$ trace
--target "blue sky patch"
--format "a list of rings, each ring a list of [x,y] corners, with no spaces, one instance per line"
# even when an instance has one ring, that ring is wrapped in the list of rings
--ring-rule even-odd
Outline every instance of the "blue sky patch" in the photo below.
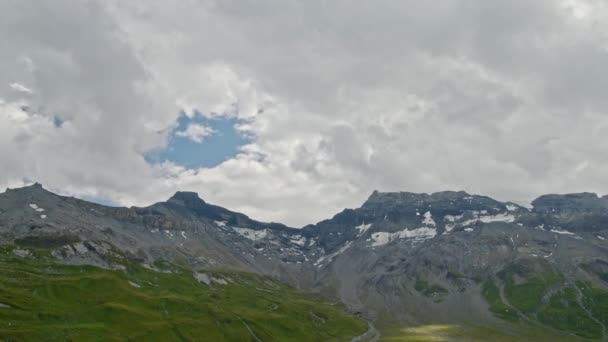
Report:
[[[63,125],[65,121],[60,118],[60,117],[55,115],[54,117],[53,115],[53,123],[56,128],[62,128]]]
[[[249,142],[247,138],[235,128],[239,121],[235,118],[219,118],[209,119],[197,113],[194,117],[190,118],[183,113],[177,120],[177,126],[171,133],[169,144],[165,150],[148,153],[145,157],[149,163],[157,163],[169,161],[188,168],[213,167],[220,164],[224,161],[233,157],[239,152],[239,148]],[[188,137],[177,135],[177,133],[185,131],[190,124],[199,124],[210,128],[214,131],[211,135],[204,137],[200,143],[192,140]]]

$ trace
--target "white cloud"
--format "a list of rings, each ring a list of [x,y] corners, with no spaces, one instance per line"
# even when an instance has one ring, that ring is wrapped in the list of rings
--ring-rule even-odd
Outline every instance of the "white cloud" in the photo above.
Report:
[[[18,92],[26,93],[31,94],[33,93],[33,91],[27,87],[21,84],[14,82],[9,85],[12,89]]]
[[[211,128],[200,124],[195,123],[191,123],[185,130],[176,132],[174,135],[187,138],[194,142],[198,143],[202,143],[205,138],[210,136],[217,132]]]
[[[297,225],[323,219],[345,206],[358,206],[373,189],[427,192],[458,188],[520,202],[547,192],[594,191],[605,193],[606,151],[608,64],[606,6],[593,1],[475,1],[451,0],[438,2],[280,1],[93,1],[87,2],[33,0],[0,3],[1,38],[4,52],[0,57],[0,78],[17,81],[36,91],[23,100],[23,94],[0,86],[0,184],[13,186],[32,178],[64,193],[111,198],[121,203],[142,205],[163,199],[178,188],[199,191],[205,199],[266,220],[275,220]],[[165,147],[181,110],[192,116],[196,110],[209,117],[228,116],[244,119],[238,128],[253,139],[237,156],[214,168],[188,169],[169,163],[150,165],[144,161],[143,153]],[[205,141],[205,129],[190,127],[178,133]],[[52,124],[54,114],[66,121],[60,129]]]

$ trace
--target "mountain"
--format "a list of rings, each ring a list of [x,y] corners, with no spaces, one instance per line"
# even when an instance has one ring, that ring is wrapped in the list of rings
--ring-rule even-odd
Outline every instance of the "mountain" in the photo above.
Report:
[[[195,273],[225,271],[266,276],[306,292],[318,293],[324,298],[341,302],[351,313],[365,318],[378,328],[378,332],[371,326],[368,338],[404,339],[425,337],[470,340],[536,340],[540,339],[573,340],[608,338],[608,198],[589,193],[540,196],[529,209],[510,202],[500,202],[488,197],[448,191],[429,194],[374,192],[360,208],[344,210],[330,219],[298,229],[275,223],[258,222],[244,215],[207,203],[193,192],[178,192],[167,201],[142,208],[112,208],[54,194],[37,185],[0,193],[0,243],[26,256],[47,251],[53,262],[63,265],[87,265],[110,272],[128,272],[129,267],[142,267],[148,272],[163,273],[162,263]],[[0,296],[0,303],[10,301]],[[353,329],[352,336],[362,333]]]
[[[238,213],[205,203],[196,194],[180,192],[167,201],[144,208],[111,208],[51,193],[36,185],[0,194],[0,335],[5,341],[124,340],[295,341],[346,341],[368,331],[367,322],[346,312],[343,307],[312,294],[304,292],[262,274],[287,274],[283,277],[297,284],[298,272],[292,270],[301,254],[282,250],[295,244],[291,240],[299,231],[277,224],[260,223]],[[276,236],[262,253],[263,239]]]
[[[517,337],[519,333],[534,334],[538,327],[547,332],[554,330],[573,336],[597,339],[604,337],[608,316],[608,262],[608,217],[606,213],[607,199],[591,194],[547,195],[535,200],[531,209],[481,196],[473,196],[463,192],[441,192],[432,194],[392,193],[373,193],[360,209],[343,211],[331,219],[305,228],[326,237],[321,243],[327,250],[328,257],[317,259],[317,287],[325,293],[335,295],[350,307],[364,312],[390,332],[401,326],[424,326],[430,324],[453,324],[491,327]]]

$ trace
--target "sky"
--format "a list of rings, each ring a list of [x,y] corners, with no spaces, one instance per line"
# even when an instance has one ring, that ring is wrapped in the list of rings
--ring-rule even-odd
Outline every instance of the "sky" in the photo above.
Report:
[[[2,0],[0,6],[0,189],[19,187],[37,180],[50,190],[111,205],[142,206],[167,199],[177,190],[197,191],[204,200],[245,213],[257,219],[299,226],[325,219],[347,207],[359,207],[373,190],[424,192],[459,190],[525,203],[542,194],[590,191],[608,194],[608,5],[603,1],[579,0],[447,0],[443,1],[249,0]]]

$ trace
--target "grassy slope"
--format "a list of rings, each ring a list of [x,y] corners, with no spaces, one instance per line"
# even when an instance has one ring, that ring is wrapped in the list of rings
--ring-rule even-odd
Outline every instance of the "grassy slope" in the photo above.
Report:
[[[510,304],[516,307],[530,319],[535,319],[547,326],[585,338],[596,339],[602,338],[602,326],[590,316],[586,310],[582,307],[577,298],[577,289],[573,287],[564,287],[553,293],[549,290],[557,286],[561,288],[564,279],[562,275],[555,273],[545,273],[530,279],[523,284],[515,285],[509,274],[505,286],[505,295]],[[582,304],[597,318],[604,324],[608,324],[606,318],[602,316],[602,310],[596,310],[597,305],[606,305],[604,299],[608,294],[604,290],[588,287],[587,291],[581,290],[582,297]],[[542,299],[550,293],[548,300]]]
[[[256,341],[255,336],[264,341],[343,341],[366,331],[366,323],[343,312],[341,308],[323,303],[322,299],[302,294],[295,290],[265,277],[243,273],[219,272],[207,273],[215,277],[230,280],[228,285],[203,285],[194,280],[190,271],[172,265],[173,273],[151,271],[135,264],[129,264],[126,272],[105,270],[93,267],[58,265],[41,250],[34,250],[36,258],[20,258],[15,256],[9,247],[0,248],[0,304],[9,304],[11,308],[0,307],[0,338],[11,341],[94,340],[163,340]],[[403,328],[387,319],[377,323],[384,341],[510,341],[533,340],[570,341],[577,339],[536,324],[535,319],[547,326],[583,337],[594,338],[601,336],[601,326],[591,320],[577,302],[574,288],[569,287],[557,292],[545,303],[541,298],[550,287],[561,281],[561,276],[553,274],[545,274],[518,286],[508,279],[505,285],[505,294],[509,303],[530,317],[523,320],[500,298],[497,286],[490,280],[484,283],[482,290],[491,311],[498,317],[511,322],[507,330],[479,326],[475,324],[426,325]],[[584,283],[575,284],[583,295],[583,304],[595,317],[608,324],[608,293]],[[417,283],[417,291],[427,287]],[[132,286],[129,281],[142,287]]]
[[[578,304],[576,290],[572,287],[567,287],[553,295],[548,302],[538,314],[538,318],[540,322],[564,331],[571,331],[582,337],[594,339],[598,339],[602,337],[602,328],[600,324],[591,319],[581,306]]]
[[[500,296],[500,292],[499,288],[495,285],[491,279],[488,279],[483,285],[482,294],[489,306],[489,310],[497,317],[511,322],[514,322],[519,320],[518,316],[515,310],[510,307],[503,302]]]
[[[594,288],[591,284],[579,281],[576,284],[577,287],[581,292],[583,296],[582,301],[585,306],[592,314],[592,315],[608,328],[608,291],[603,290],[596,288]]]
[[[538,311],[542,304],[543,297],[548,290],[553,286],[557,285],[563,281],[563,278],[560,274],[549,272],[534,277],[521,284],[515,284],[512,274],[508,274],[504,290],[507,300],[515,307],[525,314],[533,313]]]
[[[498,327],[481,326],[473,322],[454,324],[433,324],[404,327],[386,317],[378,325],[383,341],[542,341],[579,341],[585,339],[599,340],[602,336],[602,327],[590,317],[577,301],[576,288],[566,287],[556,292],[545,302],[543,298],[551,288],[561,283],[563,279],[561,275],[554,273],[546,273],[532,278],[527,282],[517,285],[508,277],[505,286],[505,294],[510,304],[504,303],[500,295],[499,289],[490,278],[482,284],[482,293],[490,310],[496,317],[506,321],[504,325]],[[595,317],[608,326],[608,292],[593,287],[589,284],[580,282],[576,284],[583,296],[582,303]],[[515,307],[525,316],[519,317],[511,305]]]
[[[105,270],[86,266],[65,266],[56,264],[49,257],[17,258],[8,248],[0,249],[0,302],[11,308],[0,308],[0,339],[12,341],[31,341],[76,340],[80,341],[143,340],[150,341],[163,340],[250,341],[256,340],[253,334],[263,341],[343,341],[367,331],[366,322],[345,314],[341,308],[324,303],[318,298],[302,294],[291,288],[261,276],[230,272],[216,272],[207,274],[231,281],[226,285],[203,285],[193,279],[191,272],[176,268],[174,273],[163,273],[149,270],[130,263],[126,272]],[[132,286],[129,281],[142,287]]]
[[[546,273],[532,278],[521,284],[515,285],[509,274],[505,285],[505,296],[510,304],[520,310],[526,322],[536,324],[540,324],[570,334],[589,339],[601,339],[603,335],[603,328],[601,324],[608,326],[608,292],[593,287],[589,284],[578,282],[576,287],[570,286],[563,287],[563,276],[556,273]],[[517,315],[509,306],[503,302],[498,293],[498,289],[490,279],[484,284],[483,295],[489,305],[489,309],[496,317],[513,322],[519,321]],[[578,296],[579,290],[582,297],[579,302]],[[550,289],[557,287],[557,292]]]

